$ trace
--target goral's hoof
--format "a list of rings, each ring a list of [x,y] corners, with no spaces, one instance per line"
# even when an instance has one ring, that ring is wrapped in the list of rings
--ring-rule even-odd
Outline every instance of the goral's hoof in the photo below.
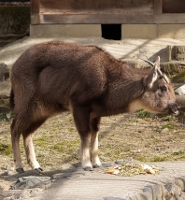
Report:
[[[101,165],[96,164],[92,166],[94,167],[92,168],[101,168],[103,166]]]
[[[93,171],[93,168],[88,166],[83,169],[86,171]]]
[[[17,168],[16,171],[17,172],[20,174],[24,173],[25,172],[23,168]]]
[[[42,174],[44,170],[41,168],[35,168],[35,170],[41,174]]]

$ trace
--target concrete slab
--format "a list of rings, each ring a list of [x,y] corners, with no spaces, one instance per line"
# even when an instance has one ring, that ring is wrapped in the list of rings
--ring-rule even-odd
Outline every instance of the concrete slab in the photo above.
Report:
[[[0,49],[0,63],[6,64],[11,70],[12,65],[21,54],[27,49],[31,46],[42,42],[53,41],[57,41],[55,40],[61,41],[82,44],[92,44],[101,47],[110,53],[114,56],[119,59],[134,60],[141,59],[148,59],[152,61],[159,55],[161,58],[161,62],[168,62],[169,60],[167,45],[172,45],[170,46],[179,45],[185,45],[185,39],[180,40],[167,38],[158,39],[152,40],[154,39],[126,39],[118,41],[112,40],[108,40],[98,37],[79,38],[67,37],[62,37],[42,38],[44,37],[38,38],[26,37],[16,41]]]
[[[94,200],[162,200],[185,199],[185,170],[184,168],[185,162],[162,162],[158,163],[149,163],[150,165],[154,165],[160,169],[160,173],[153,175],[149,174],[145,175],[139,175],[131,177],[126,177],[107,174],[103,173],[106,171],[107,163],[103,163],[106,164],[103,168],[88,172],[83,170],[78,164],[73,169],[65,170],[61,173],[57,174],[57,172],[54,173],[52,180],[53,184],[47,183],[41,187],[39,186],[29,189],[18,189],[14,190],[4,191],[0,193],[0,199],[6,200],[9,199],[15,200],[13,199],[46,200],[69,200],[76,199],[87,200],[85,199]],[[40,179],[50,179],[48,176],[42,175],[38,177],[38,173],[36,177],[36,171],[28,171],[28,173],[13,176],[13,178],[16,182],[16,176],[17,178],[21,177],[27,179],[37,177]]]
[[[56,178],[54,183],[48,188],[42,191],[32,193],[28,191],[20,192],[19,193],[18,199],[41,200],[75,200],[73,199],[82,200],[162,200],[185,199],[185,162],[163,162],[159,163],[151,163],[161,169],[160,173],[155,175],[148,174],[146,175],[141,175],[130,177],[123,177],[114,175],[104,174],[104,171],[95,169],[95,171],[87,172],[83,171],[79,166],[74,172],[60,174],[54,176],[59,178]],[[27,195],[26,197],[25,192]]]
[[[8,68],[11,72],[11,68],[18,57],[27,49],[33,45],[43,42],[51,41],[55,41],[57,40],[66,42],[82,44],[86,45],[90,44],[92,45],[96,45],[104,49],[111,54],[116,58],[124,60],[133,63],[136,67],[142,65],[149,65],[144,62],[137,59],[147,59],[155,62],[156,57],[159,56],[161,57],[161,62],[168,62],[170,58],[169,57],[169,50],[168,46],[172,46],[185,45],[185,39],[180,40],[165,38],[153,40],[154,39],[126,39],[118,41],[112,40],[108,40],[98,37],[77,38],[69,37],[56,37],[58,36],[50,38],[40,38],[26,37],[15,42],[11,43],[4,47],[0,49],[0,63],[4,63]],[[1,83],[0,90],[0,96],[8,96],[10,91],[10,84],[8,80]],[[70,31],[70,27],[69,28]]]

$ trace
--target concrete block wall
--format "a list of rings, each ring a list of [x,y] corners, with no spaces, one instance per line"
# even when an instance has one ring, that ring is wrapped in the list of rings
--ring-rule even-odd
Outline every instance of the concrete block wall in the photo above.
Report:
[[[101,37],[101,24],[79,24],[61,25],[55,25],[51,24],[53,25],[31,25],[30,28],[30,36],[33,37],[78,37]]]
[[[122,39],[128,38],[135,39],[147,39],[166,38],[181,39],[185,39],[185,23],[183,24],[122,24]],[[101,24],[82,24],[52,25],[46,24],[44,25],[31,25],[30,28],[30,36],[33,37],[86,37],[102,37],[101,26]]]
[[[123,24],[122,27],[122,38],[132,38],[137,39],[135,38],[146,39],[167,38],[180,39],[185,39],[185,24]]]

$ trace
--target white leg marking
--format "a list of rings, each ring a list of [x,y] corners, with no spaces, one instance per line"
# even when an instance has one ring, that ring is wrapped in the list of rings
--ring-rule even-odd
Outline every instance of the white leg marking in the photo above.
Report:
[[[22,160],[21,159],[20,150],[19,143],[20,137],[16,137],[13,141],[12,144],[14,157],[14,161],[16,169],[21,168],[23,168]]]
[[[36,158],[35,152],[32,139],[32,135],[30,135],[24,139],[24,146],[27,158],[27,160],[29,164],[32,168],[33,169],[40,168],[40,164],[38,162]]]
[[[81,140],[82,144],[81,148],[82,150],[82,167],[85,168],[92,168],[92,165],[90,159],[89,144],[89,137],[81,139],[82,141]]]
[[[92,163],[94,167],[100,167],[102,165],[98,156],[98,131],[97,133],[93,133],[91,137],[91,155]]]

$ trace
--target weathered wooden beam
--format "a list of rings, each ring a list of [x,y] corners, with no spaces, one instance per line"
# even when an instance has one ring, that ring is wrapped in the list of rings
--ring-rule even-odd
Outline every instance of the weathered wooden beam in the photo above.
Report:
[[[90,13],[97,13],[104,12],[105,14],[116,13],[139,13],[149,13],[153,12],[153,0],[101,0],[95,0],[97,1],[91,0],[44,0],[40,0],[40,8],[42,13],[49,14],[45,12],[48,12],[52,14],[56,14],[56,12],[64,12],[67,14],[73,13],[84,14],[89,12]]]
[[[162,5],[163,7],[162,2],[163,4],[162,0],[153,0],[153,5],[154,5],[153,9],[153,13],[156,14],[162,14]]]
[[[39,14],[40,0],[31,0],[31,14]]]
[[[85,23],[104,24],[111,24],[109,23],[118,24],[147,24],[151,23],[156,24],[169,23],[174,23],[176,24],[185,22],[185,14],[171,14],[151,15],[147,15],[137,14],[139,15],[133,14],[113,14],[115,15],[107,14],[109,15],[103,14],[93,15],[89,14],[83,15],[85,14],[69,14],[71,15],[63,14],[40,14],[39,16],[39,20],[32,20],[32,24],[39,24],[37,23],[46,24],[73,24],[77,23],[81,24]]]

